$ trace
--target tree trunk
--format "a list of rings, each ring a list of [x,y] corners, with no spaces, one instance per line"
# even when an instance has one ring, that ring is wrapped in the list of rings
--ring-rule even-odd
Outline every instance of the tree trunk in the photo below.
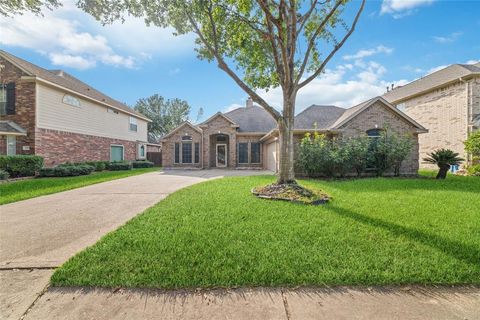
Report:
[[[293,118],[294,110],[294,104],[295,98],[291,98],[287,99],[284,99],[284,120],[278,123],[280,147],[279,170],[277,184],[284,184],[295,183],[294,162],[294,149],[293,136],[294,116]]]
[[[450,170],[450,165],[449,165],[440,166],[440,167],[439,171],[436,177],[436,179],[445,179],[447,175],[449,168]]]

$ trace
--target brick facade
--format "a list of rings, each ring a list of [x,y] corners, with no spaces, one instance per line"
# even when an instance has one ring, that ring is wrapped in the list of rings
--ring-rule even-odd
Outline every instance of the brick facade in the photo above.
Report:
[[[0,65],[4,67],[0,72],[0,82],[3,84],[14,82],[15,84],[15,115],[4,115],[0,116],[0,120],[13,121],[27,131],[27,136],[16,136],[16,154],[35,154],[35,118],[36,114],[35,109],[35,83],[31,81],[21,79],[22,76],[26,76],[25,73],[11,63],[0,57]],[[6,154],[6,136],[0,136],[0,154]]]
[[[194,161],[195,147],[195,143],[199,143],[201,148],[202,144],[202,135],[196,130],[186,124],[181,127],[165,140],[162,144],[162,165],[169,168],[176,167],[185,167],[202,168],[202,160],[201,156],[198,164],[193,163],[183,164],[181,151],[182,147],[181,145],[183,136],[192,136],[192,161]],[[180,163],[175,163],[175,143],[180,143]]]
[[[352,137],[361,135],[365,135],[367,130],[378,128],[387,128],[396,134],[409,136],[413,141],[413,147],[408,157],[404,160],[400,169],[400,174],[405,175],[414,175],[418,173],[419,163],[419,155],[418,151],[419,147],[418,138],[415,127],[397,114],[383,106],[381,102],[376,102],[362,112],[346,123],[341,128],[341,133],[342,137]]]
[[[124,145],[124,160],[135,160],[137,156],[137,143],[133,141],[129,141],[67,132],[47,129],[37,129],[36,138],[36,154],[43,157],[45,166],[54,166],[68,161],[72,162],[95,161],[106,161],[110,160],[110,145]]]
[[[226,119],[218,114],[209,121],[200,126],[203,132],[203,144],[204,148],[203,152],[204,160],[204,167],[211,168],[216,166],[215,161],[215,140],[216,135],[220,134],[228,136],[227,151],[227,159],[228,163],[227,167],[232,168],[236,167],[237,159],[236,146],[237,140],[236,128]]]

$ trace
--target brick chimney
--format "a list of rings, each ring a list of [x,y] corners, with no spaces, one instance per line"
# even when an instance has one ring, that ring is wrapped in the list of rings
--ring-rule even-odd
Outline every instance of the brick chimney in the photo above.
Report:
[[[253,107],[253,101],[251,97],[249,97],[246,101],[246,108],[250,108]]]

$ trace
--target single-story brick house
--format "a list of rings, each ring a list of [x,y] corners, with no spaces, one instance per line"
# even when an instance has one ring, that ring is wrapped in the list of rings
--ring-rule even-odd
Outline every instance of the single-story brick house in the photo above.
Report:
[[[273,117],[262,108],[253,105],[252,100],[248,98],[246,106],[224,113],[219,112],[202,123],[195,125],[186,121],[162,138],[162,163],[165,168],[256,168],[277,171],[278,165],[278,160],[277,156],[279,148],[277,125]],[[400,172],[404,175],[418,174],[418,135],[427,131],[424,127],[397,109],[381,97],[377,97],[348,109],[332,106],[313,105],[304,110],[295,117],[294,137],[297,142],[308,132],[318,131],[324,133],[328,136],[347,137],[372,134],[378,135],[378,131],[386,127],[399,134],[410,134],[414,142],[414,146],[410,154],[403,163]]]
[[[128,160],[145,159],[147,152],[147,125],[150,120],[122,103],[111,98],[62,70],[47,70],[26,61],[4,51],[0,50],[0,154],[15,155],[38,155],[44,157],[45,165],[52,166],[69,161],[74,162],[101,160]]]

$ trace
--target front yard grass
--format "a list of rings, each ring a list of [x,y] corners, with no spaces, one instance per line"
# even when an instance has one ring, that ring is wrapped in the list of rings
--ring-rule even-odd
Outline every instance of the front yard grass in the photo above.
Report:
[[[258,286],[390,285],[395,284],[480,284],[480,178],[464,177],[451,176],[443,181],[425,177],[416,179],[390,178],[378,178],[338,181],[302,180],[302,185],[323,190],[334,198],[325,206],[311,206],[255,198],[250,192],[253,187],[270,183],[275,179],[270,176],[233,177],[205,182],[176,192],[135,218],[119,229],[103,237],[98,243],[75,256],[54,272],[51,281],[54,286],[153,287],[172,289],[179,288]]]
[[[93,172],[92,174],[84,176],[48,178],[38,178],[0,184],[0,205],[45,195],[82,187],[89,185],[108,181],[159,170],[158,166],[157,168],[150,168],[134,169],[126,171],[113,171]]]

